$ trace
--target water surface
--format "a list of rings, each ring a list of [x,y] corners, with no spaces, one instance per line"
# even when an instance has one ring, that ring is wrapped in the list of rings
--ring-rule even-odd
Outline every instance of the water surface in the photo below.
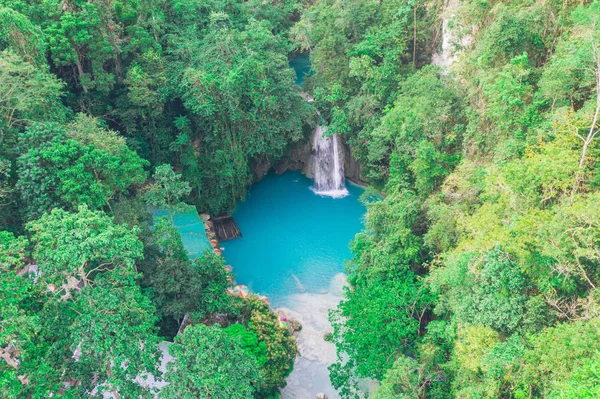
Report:
[[[291,58],[289,63],[291,67],[295,70],[296,74],[296,84],[302,86],[306,76],[310,76],[312,74],[311,67],[311,63],[310,58],[308,53],[298,53]]]
[[[310,188],[313,182],[298,172],[288,172],[282,175],[271,174],[251,187],[245,201],[239,203],[233,215],[244,237],[220,243],[225,249],[223,254],[228,264],[233,265],[236,283],[247,285],[251,291],[268,297],[273,307],[289,306],[289,296],[300,293],[322,293],[329,290],[332,278],[344,270],[344,262],[351,258],[349,243],[357,232],[361,230],[365,207],[358,199],[363,190],[359,187],[348,185],[349,195],[343,198],[318,197]]]

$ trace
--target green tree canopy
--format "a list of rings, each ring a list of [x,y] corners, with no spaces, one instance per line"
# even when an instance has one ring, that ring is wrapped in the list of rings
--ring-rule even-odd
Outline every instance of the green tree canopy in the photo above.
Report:
[[[145,167],[148,163],[126,146],[125,142],[114,133],[101,128],[94,119],[80,118],[67,129],[55,123],[36,124],[19,136],[19,145],[21,152],[18,162],[19,189],[25,206],[26,217],[31,219],[55,207],[74,209],[83,203],[93,209],[104,208],[111,209],[110,201],[123,194],[129,189],[144,182],[146,177]]]
[[[184,332],[176,337],[175,343],[169,347],[169,353],[174,356],[174,361],[167,366],[168,370],[164,377],[168,384],[159,392],[162,398],[221,398],[252,399],[261,381],[261,377],[256,358],[245,351],[239,340],[231,337],[218,326],[193,325],[186,328]]]

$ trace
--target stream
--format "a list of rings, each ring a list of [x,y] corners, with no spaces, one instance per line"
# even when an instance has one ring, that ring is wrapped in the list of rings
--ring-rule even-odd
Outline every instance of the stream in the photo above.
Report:
[[[362,219],[366,209],[359,199],[363,189],[357,186],[347,185],[348,196],[340,198],[318,195],[311,189],[314,183],[299,172],[287,172],[282,175],[269,174],[264,179],[252,186],[245,200],[237,205],[233,215],[244,237],[219,243],[224,247],[223,255],[228,264],[232,265],[236,283],[247,285],[251,292],[267,296],[273,308],[301,322],[304,327],[297,337],[301,355],[296,362],[294,370],[288,378],[288,386],[281,391],[284,398],[315,398],[319,392],[326,393],[330,399],[339,397],[330,383],[327,366],[335,360],[335,346],[323,340],[324,335],[332,330],[328,320],[328,310],[336,307],[342,297],[345,281],[344,262],[352,257],[348,244],[363,227]]]

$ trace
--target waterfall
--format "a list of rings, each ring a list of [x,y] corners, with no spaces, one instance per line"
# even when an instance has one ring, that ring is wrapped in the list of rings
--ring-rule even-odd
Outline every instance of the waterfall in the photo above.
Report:
[[[336,198],[340,198],[349,194],[345,187],[344,170],[344,157],[343,148],[340,148],[339,138],[335,135],[327,136],[324,135],[328,127],[321,126],[317,126],[314,132],[313,146],[314,150],[313,163],[314,161],[314,183],[313,190],[316,194]]]
[[[471,39],[469,35],[464,36],[460,41],[458,37],[457,27],[453,27],[451,23],[455,23],[456,15],[461,3],[457,0],[446,0],[443,8],[442,33],[442,41],[441,52],[432,55],[432,64],[442,68],[442,74],[445,75],[448,73],[451,66],[456,59],[459,52],[459,47],[464,47],[469,44]]]

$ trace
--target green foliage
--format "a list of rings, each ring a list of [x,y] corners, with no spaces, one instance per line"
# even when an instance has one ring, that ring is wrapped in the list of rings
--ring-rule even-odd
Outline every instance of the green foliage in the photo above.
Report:
[[[158,339],[154,334],[154,307],[136,283],[137,274],[133,268],[135,260],[142,255],[142,246],[135,233],[124,226],[117,225],[106,215],[83,206],[75,213],[56,210],[29,224],[32,247],[31,255],[37,260],[34,269],[21,269],[28,254],[28,241],[4,232],[0,233],[2,256],[0,295],[3,299],[1,311],[0,350],[7,360],[0,365],[2,369],[0,384],[9,397],[42,397],[54,392],[61,393],[66,397],[78,397],[95,389],[100,393],[104,390],[129,396],[149,397],[149,391],[138,384],[134,377],[155,372]]]
[[[253,398],[256,390],[261,381],[261,374],[255,357],[245,351],[239,340],[233,339],[222,329],[218,325],[210,327],[199,325],[194,325],[186,328],[184,332],[176,337],[175,343],[169,347],[169,353],[175,358],[174,362],[168,364],[168,370],[164,377],[168,384],[160,391],[160,396],[164,398],[184,397],[189,398],[239,398]]]
[[[14,98],[5,113],[10,125],[29,123],[28,115],[11,114],[15,101],[20,102],[18,111],[40,112],[49,105],[60,105],[59,95],[73,111],[99,116],[129,139],[128,145],[156,166],[166,163],[173,164],[190,184],[194,201],[211,214],[229,213],[257,175],[284,156],[293,144],[304,139],[305,125],[314,116],[314,109],[301,98],[288,63],[289,43],[287,33],[302,3],[294,0],[266,3],[256,0],[240,3],[218,0],[208,2],[163,0],[106,2],[79,1],[67,4],[56,0],[45,0],[38,5],[25,0],[16,2],[3,1],[1,32],[0,50],[19,59],[18,68],[29,65],[36,75],[29,73],[25,77],[38,83],[27,90],[8,91]],[[48,80],[54,77],[44,75],[48,68],[66,83],[61,94],[61,86]],[[10,88],[18,83],[12,70],[2,87]],[[41,97],[36,93],[42,90],[51,95]],[[38,118],[31,121],[47,122]]]
[[[41,30],[35,25],[24,15],[10,8],[5,8],[0,5],[0,36],[0,50],[5,50],[8,46],[23,59],[39,67],[45,65],[44,54],[46,45]]]
[[[501,3],[468,1],[446,5],[443,33],[457,53],[451,69],[442,71],[423,64],[423,55],[432,55],[425,36],[439,15],[437,5],[388,1],[378,3],[322,1],[306,9],[291,32],[298,48],[311,51],[314,74],[306,83],[332,132],[344,135],[361,164],[361,176],[383,191],[383,200],[368,203],[366,231],[357,236],[352,247],[354,258],[348,268],[349,289],[331,317],[339,360],[331,368],[332,381],[345,397],[366,397],[361,378],[379,379],[381,388],[371,395],[377,398],[433,398],[592,397],[597,359],[590,354],[581,354],[582,361],[550,382],[537,382],[542,371],[524,373],[548,362],[530,355],[541,338],[558,323],[562,326],[595,322],[600,315],[597,288],[600,279],[596,250],[598,243],[596,199],[598,148],[598,51],[599,3],[541,1]],[[415,42],[420,55],[410,57]],[[572,362],[556,353],[566,365]]]
[[[201,298],[198,302],[198,311],[204,315],[211,315],[221,311],[228,310],[230,306],[230,299],[226,294],[226,288],[230,286],[228,279],[229,273],[227,272],[224,258],[216,254],[209,250],[206,250],[200,257],[196,258],[193,265],[194,269],[199,276],[200,281],[199,286]]]
[[[0,388],[7,393],[2,396],[9,397],[17,397],[21,389],[16,370],[19,361],[18,356],[25,348],[34,335],[38,331],[37,318],[21,305],[32,297],[32,282],[26,278],[21,277],[17,274],[23,266],[22,260],[26,252],[27,240],[23,238],[15,238],[12,233],[0,232],[0,350],[4,361],[0,366]]]
[[[182,197],[188,196],[191,190],[189,183],[185,181],[181,181],[181,175],[175,173],[170,165],[159,165],[152,176],[154,183],[146,187],[145,199],[147,203],[158,208],[168,210],[170,214],[185,211],[189,206],[182,201]]]
[[[196,310],[200,296],[199,277],[193,268],[191,262],[188,258],[178,232],[168,218],[163,217],[156,220],[151,244],[146,244],[144,258],[140,265],[140,270],[143,274],[141,285],[149,290],[149,294],[158,310],[161,317],[169,317],[181,320],[187,312]]]
[[[338,361],[330,367],[333,385],[341,389],[342,394],[351,397],[357,394],[357,378],[367,378],[381,379],[398,357],[411,353],[418,336],[421,320],[432,298],[427,288],[423,286],[413,268],[420,259],[421,243],[411,230],[418,214],[418,204],[412,195],[406,193],[393,195],[383,200],[368,205],[367,227],[373,234],[359,234],[353,243],[352,248],[355,259],[350,269],[348,279],[352,289],[346,290],[346,298],[330,316],[334,330],[333,338],[338,350]]]
[[[266,343],[258,340],[258,335],[252,331],[249,331],[247,328],[240,324],[233,324],[224,329],[224,330],[231,338],[239,338],[242,348],[248,353],[255,357],[259,367],[263,367],[267,361],[267,352],[268,348]]]
[[[52,121],[63,122],[65,118],[65,110],[60,103],[63,85],[61,81],[47,71],[46,67],[38,67],[22,58],[9,48],[0,52],[0,149],[9,154],[15,149],[6,147],[14,146],[15,132],[11,129],[39,121]]]
[[[527,300],[527,282],[515,262],[510,259],[509,255],[499,248],[495,248],[481,259],[472,256],[464,255],[459,259],[448,262],[446,268],[438,273],[444,282],[439,289],[446,290],[445,296],[449,301],[448,305],[453,311],[458,322],[475,325],[485,325],[503,333],[511,333],[522,324]],[[437,284],[442,283],[438,279]]]
[[[286,377],[291,373],[298,350],[296,341],[289,332],[287,328],[281,328],[279,325],[279,318],[267,305],[255,296],[250,297],[237,301],[236,305],[239,313],[238,321],[247,326],[248,331],[257,335],[259,342],[264,343],[267,349],[267,360],[261,368],[263,377],[262,384],[259,391],[261,396],[266,397],[275,393],[279,387],[284,385]]]
[[[174,67],[170,81],[174,91],[181,99],[193,122],[205,130],[204,145],[197,150],[195,160],[200,166],[202,173],[199,190],[199,205],[214,214],[230,211],[238,198],[243,196],[247,187],[254,179],[252,168],[255,163],[275,160],[282,156],[288,145],[303,139],[302,126],[310,114],[311,108],[300,96],[294,85],[293,71],[287,66],[286,42],[273,34],[267,21],[260,21],[250,18],[244,26],[238,26],[233,15],[216,11],[209,14],[207,24],[201,34],[195,26],[182,26],[172,38],[175,46],[171,53],[174,59]],[[183,172],[186,178],[193,178],[193,170],[185,168]],[[202,35],[203,41],[196,40],[196,35]]]
[[[456,397],[476,398],[481,397],[490,398],[500,396],[497,384],[491,384],[478,376],[487,372],[487,365],[483,360],[486,355],[499,343],[499,334],[491,328],[483,326],[468,326],[458,332],[453,355],[453,360],[457,366],[457,375],[454,381],[454,389]]]
[[[415,358],[403,355],[398,357],[393,366],[387,372],[381,382],[381,384],[371,397],[374,399],[406,399],[418,397],[424,397],[428,392],[433,397],[445,397],[440,389],[444,389],[442,373],[438,366],[440,360],[440,350],[436,346],[429,344],[419,346],[420,362],[415,359]]]
[[[107,131],[97,125],[92,125],[97,121],[86,119],[78,119],[68,130],[57,124],[36,124],[18,137],[21,154],[18,161],[19,181],[17,185],[26,208],[25,212],[28,219],[34,218],[42,213],[59,206],[68,209],[74,209],[82,203],[94,209],[106,207],[111,209],[110,200],[124,193],[133,186],[141,184],[146,179],[146,173],[143,169],[147,162],[138,157],[114,132]],[[84,130],[79,130],[82,122],[93,123]]]
[[[32,235],[31,241],[34,246],[32,255],[36,259],[44,281],[56,285],[56,294],[62,293],[67,297],[71,297],[71,290],[78,289],[78,284],[89,285],[98,274],[117,269],[132,269],[137,258],[142,258],[142,244],[136,236],[137,228],[130,229],[123,225],[116,225],[109,216],[100,211],[93,211],[83,204],[76,213],[70,213],[57,208],[48,214],[44,214],[40,219],[29,223],[27,227]]]
[[[540,84],[544,95],[560,103],[565,103],[576,109],[584,102],[589,99],[596,81],[597,62],[600,56],[597,43],[600,38],[600,3],[593,2],[586,7],[580,5],[573,13],[572,17],[574,26],[570,35],[564,37],[558,42],[555,54],[544,71]]]
[[[145,397],[150,393],[138,385],[135,378],[155,374],[156,325],[164,336],[173,337],[173,327],[187,314],[194,323],[214,324],[217,320],[234,321],[238,314],[226,292],[229,277],[223,259],[209,252],[191,262],[169,220],[157,220],[153,232],[142,200],[175,213],[192,201],[213,214],[229,212],[251,184],[308,134],[315,110],[301,97],[288,64],[288,32],[304,3],[293,0],[272,3],[186,0],[60,1],[0,1],[0,227],[30,234],[30,240],[2,232],[0,295],[3,300],[0,331],[1,376],[2,397],[28,397],[102,395],[103,389],[122,397]],[[294,339],[280,327],[271,309],[260,307],[243,321],[247,332],[237,334],[254,363],[268,375],[267,379],[255,378],[245,397],[256,391],[262,396],[274,395],[291,370],[297,351]],[[35,262],[41,274],[29,276],[23,267]],[[146,170],[151,164],[155,173],[148,183]]]
[[[386,177],[393,179],[392,175],[401,176],[414,184],[415,189],[424,194],[429,194],[458,162],[459,158],[455,151],[460,146],[463,127],[463,119],[456,94],[452,88],[445,85],[434,68],[426,67],[408,78],[403,84],[393,107],[386,111],[377,128],[361,137],[368,140],[366,157],[368,161],[366,173],[368,177],[376,181]]]
[[[345,298],[331,315],[338,360],[331,368],[332,381],[345,397],[363,396],[364,377],[381,381],[374,398],[590,398],[599,396],[599,359],[592,343],[597,341],[600,306],[599,144],[600,8],[599,1],[423,2],[408,0],[233,1],[225,0],[126,0],[118,1],[0,0],[0,227],[29,236],[0,232],[0,394],[6,398],[100,395],[104,389],[122,397],[147,397],[152,394],[134,381],[138,377],[155,372],[156,324],[167,337],[187,313],[193,322],[171,348],[178,356],[167,377],[173,381],[162,392],[167,397],[273,397],[291,370],[298,351],[293,337],[278,325],[277,316],[257,298],[231,299],[225,293],[228,278],[223,259],[209,252],[191,262],[170,220],[157,219],[153,231],[143,201],[176,213],[189,201],[213,215],[229,213],[251,184],[304,140],[316,122],[314,106],[303,100],[287,62],[292,49],[310,51],[314,74],[304,83],[330,132],[342,135],[361,165],[361,176],[383,194],[369,200],[365,231],[354,239]],[[459,50],[449,71],[428,66],[433,54],[449,48]],[[156,172],[143,188],[150,164]],[[218,321],[232,325],[224,329],[213,325]]]
[[[365,377],[381,379],[384,372],[393,365],[394,359],[409,351],[417,336],[420,318],[424,310],[425,298],[412,272],[405,270],[403,278],[396,274],[393,280],[389,280],[384,276],[369,276],[368,280],[354,283],[352,292],[347,292],[348,299],[339,304],[337,312],[332,313],[331,319],[334,329],[334,337],[338,350],[338,361],[330,367],[331,379],[335,387],[342,388],[342,393],[347,395],[354,390],[354,377]],[[363,305],[369,303],[368,307]]]
[[[72,348],[81,355],[73,354],[74,361],[67,363],[65,373],[73,378],[84,382],[74,389],[81,395],[97,386],[99,391],[118,392],[123,395],[148,395],[148,389],[141,388],[134,378],[146,371],[156,372],[158,338],[154,334],[154,307],[148,298],[142,294],[131,273],[124,271],[117,271],[108,275],[104,274],[96,278],[93,286],[82,289],[75,299],[72,308],[74,319],[69,329],[68,340],[62,344],[66,348]]]
[[[140,283],[152,300],[162,320],[162,334],[170,338],[174,336],[175,331],[168,331],[168,326],[174,322],[179,325],[186,314],[190,314],[193,320],[201,321],[209,320],[218,312],[227,312],[231,306],[231,301],[225,290],[229,287],[228,276],[223,259],[208,250],[193,262],[189,259],[182,242],[179,233],[169,218],[163,217],[155,220],[151,242],[145,244],[144,258],[139,267],[143,277]]]
[[[600,381],[599,375],[595,371],[599,365],[598,353],[590,343],[597,341],[600,331],[598,318],[593,320],[564,323],[546,330],[531,339],[531,348],[525,351],[524,357],[525,361],[517,378],[517,383],[519,387],[516,391],[516,398],[534,397],[565,398],[591,398],[597,394]]]

